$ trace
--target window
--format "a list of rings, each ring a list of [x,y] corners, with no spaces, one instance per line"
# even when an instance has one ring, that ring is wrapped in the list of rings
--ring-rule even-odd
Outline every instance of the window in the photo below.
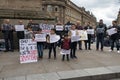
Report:
[[[59,11],[59,7],[57,6],[55,6],[55,12],[58,12]]]
[[[47,11],[50,12],[52,12],[52,6],[50,5],[47,6]]]

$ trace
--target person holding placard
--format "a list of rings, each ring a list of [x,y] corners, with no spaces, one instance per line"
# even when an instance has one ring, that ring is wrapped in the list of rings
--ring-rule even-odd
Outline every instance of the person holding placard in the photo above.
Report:
[[[112,25],[114,25],[110,28],[115,28],[115,31],[117,31],[117,33],[115,33],[111,35],[110,34],[111,45],[111,49],[109,50],[110,52],[114,50],[114,45],[116,42],[117,53],[120,53],[119,48],[119,39],[120,33],[119,35],[120,31],[120,27],[118,26],[117,25],[117,21],[112,21]]]
[[[78,30],[82,30],[85,29],[81,26],[80,25],[80,21],[77,21],[76,25],[76,29]],[[80,41],[82,40],[78,41],[79,46],[79,50],[82,50],[82,41]]]
[[[51,29],[50,34],[47,38],[47,42],[49,43],[49,54],[48,59],[51,59],[51,55],[52,49],[54,54],[54,59],[56,59],[56,42],[52,42],[53,37],[52,36],[56,35],[55,30],[56,29]]]
[[[13,53],[14,49],[13,37],[13,33],[14,29],[13,25],[10,24],[10,20],[8,19],[3,20],[5,21],[4,24],[3,23],[1,29],[4,37],[5,43],[5,48],[6,48],[5,52],[12,51]]]
[[[68,33],[71,39],[71,49],[70,57],[73,58],[77,58],[76,54],[77,44],[78,41],[76,40],[77,41],[73,40],[75,41],[72,40],[73,38],[71,37],[75,37],[74,38],[78,36],[78,30],[77,32],[76,27],[77,26],[73,25],[72,24],[71,29]]]
[[[25,39],[33,39],[34,35],[34,34],[31,27],[28,26],[26,31],[25,32]]]
[[[102,18],[99,22],[99,23],[96,27],[96,35],[97,39],[96,46],[96,50],[99,50],[99,43],[101,43],[101,51],[103,51],[104,43],[104,37],[106,36],[106,32],[107,28],[105,24],[104,25]]]
[[[67,61],[69,61],[69,57],[70,51],[71,40],[68,38],[68,34],[65,34],[64,37],[63,41],[61,43],[61,50],[62,48],[61,52],[62,56],[62,61],[64,61],[66,55],[67,58]]]
[[[23,30],[17,31],[16,30],[17,34],[17,38],[20,39],[24,39],[24,28]],[[24,27],[22,19],[21,21],[20,19],[18,27],[19,26],[20,27]]]
[[[94,34],[90,33],[86,33],[88,34],[88,40],[83,41],[85,42],[85,49],[88,50],[86,49],[91,50],[91,43],[92,35]],[[93,29],[90,25],[90,21],[89,23],[88,21],[87,26],[83,27],[85,28],[83,29],[87,31],[89,29]]]
[[[42,35],[42,29],[40,29],[38,31],[37,34],[35,34],[35,39],[34,40],[37,40],[37,50],[38,50],[38,58],[43,58],[43,48],[44,48],[44,43],[45,41],[39,41],[39,39],[38,38],[41,38],[39,37],[40,36],[40,34]],[[38,40],[37,39],[38,39]]]

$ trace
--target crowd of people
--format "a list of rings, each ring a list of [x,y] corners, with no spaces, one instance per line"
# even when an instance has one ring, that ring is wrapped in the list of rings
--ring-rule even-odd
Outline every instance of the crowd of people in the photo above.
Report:
[[[120,27],[118,26],[116,21],[112,21],[112,26],[109,28],[104,24],[102,19],[101,19],[96,27],[97,28],[93,28],[89,21],[84,27],[80,25],[80,22],[78,21],[77,20],[76,24],[70,24],[71,26],[70,30],[66,31],[65,30],[61,31],[56,31],[56,29],[55,28],[51,29],[50,34],[47,34],[46,37],[46,42],[37,42],[38,58],[43,58],[44,51],[44,47],[47,43],[49,50],[48,55],[48,59],[51,59],[51,54],[53,49],[54,57],[55,60],[56,58],[56,48],[57,46],[63,50],[65,50],[67,51],[65,55],[64,53],[62,59],[64,61],[66,55],[67,60],[69,61],[70,57],[72,59],[77,59],[76,53],[77,45],[78,43],[79,47],[79,50],[83,50],[82,46],[82,42],[81,40],[77,41],[72,41],[71,38],[78,35],[78,30],[84,30],[91,29],[95,29],[95,34],[87,34],[88,38],[88,40],[84,40],[85,46],[85,50],[92,50],[91,45],[92,44],[91,42],[92,38],[95,38],[96,36],[96,48],[97,52],[99,50],[103,51],[104,49],[104,40],[106,37],[110,41],[110,45],[111,47],[109,51],[113,51],[115,46],[116,46],[117,49],[117,53],[120,53],[119,49],[120,45],[119,46],[120,31]],[[10,24],[10,20],[9,19],[5,19],[3,25],[2,23],[0,31],[1,30],[3,34],[5,42],[5,48],[6,48],[5,52],[11,51],[12,53],[14,50],[14,44],[13,33],[15,30],[15,29],[14,25]],[[25,26],[25,31],[16,31],[18,40],[23,39],[33,39],[34,41],[36,33],[37,34],[45,34],[43,33],[41,28],[35,28],[35,31],[32,26],[31,28],[32,20],[30,20],[27,26],[26,28]],[[49,42],[51,35],[56,35],[56,34],[61,36],[59,37],[61,38],[58,42],[50,43]],[[110,28],[115,28],[116,33],[112,34],[113,35],[108,35],[107,32],[108,29],[112,29]],[[23,25],[23,21],[21,19],[19,22],[19,25]],[[55,25],[61,25],[61,23],[59,22]],[[116,42],[116,45],[115,44]]]

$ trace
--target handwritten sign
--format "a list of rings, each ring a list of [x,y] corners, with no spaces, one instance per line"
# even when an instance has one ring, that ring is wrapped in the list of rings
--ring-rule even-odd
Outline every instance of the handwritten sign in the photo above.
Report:
[[[50,43],[54,43],[60,40],[60,36],[58,35],[50,35]]]
[[[15,30],[18,31],[24,31],[24,25],[15,25]]]
[[[71,42],[75,42],[80,40],[80,36],[72,36],[71,38]]]
[[[108,35],[111,35],[117,33],[117,32],[116,28],[112,28],[107,30]]]
[[[87,31],[82,30],[78,30],[79,36],[80,36],[80,40],[88,40],[88,38]]]
[[[87,34],[94,34],[94,29],[87,29]]]
[[[20,47],[20,63],[26,63],[37,62],[37,55],[38,57],[37,52],[37,43],[31,39],[22,39],[19,41]]]
[[[46,42],[46,34],[35,34],[35,41],[40,42]]]
[[[64,29],[63,25],[56,25],[56,31],[63,31]]]

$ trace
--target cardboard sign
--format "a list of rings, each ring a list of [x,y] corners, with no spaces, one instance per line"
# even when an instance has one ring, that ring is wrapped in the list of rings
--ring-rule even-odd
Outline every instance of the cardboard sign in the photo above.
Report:
[[[70,54],[70,50],[68,50],[62,49],[60,52],[60,54],[64,55],[69,54]]]
[[[24,25],[15,25],[15,31],[24,31]]]
[[[35,41],[40,42],[46,42],[46,34],[35,34]]]
[[[31,39],[22,39],[19,41],[20,47],[20,63],[26,63],[37,62],[37,56],[38,58],[37,49],[37,43]]]
[[[94,29],[87,29],[87,34],[94,34]]]
[[[112,28],[107,30],[108,35],[111,35],[117,33],[117,32],[116,28]]]
[[[56,25],[56,31],[63,31],[64,29],[63,25]]]
[[[88,40],[88,38],[87,31],[82,30],[78,30],[78,31],[80,38],[81,42],[83,40]]]
[[[50,43],[54,43],[59,41],[60,40],[60,36],[58,35],[50,35]]]

